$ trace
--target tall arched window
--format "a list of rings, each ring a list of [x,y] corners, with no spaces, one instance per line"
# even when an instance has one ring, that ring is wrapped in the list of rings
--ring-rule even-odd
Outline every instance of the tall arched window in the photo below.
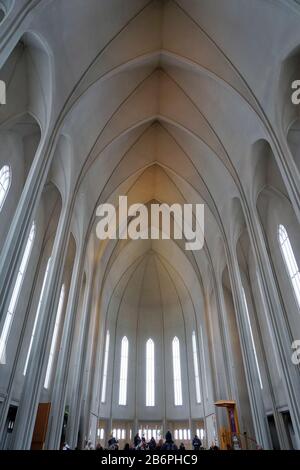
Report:
[[[56,317],[51,346],[48,362],[45,379],[44,386],[47,389],[49,386],[54,358],[56,346],[59,330],[60,323],[63,310],[65,295],[65,288],[64,284],[63,284],[61,289],[58,306]]]
[[[27,267],[35,236],[36,230],[35,224],[33,221],[31,228],[21,262],[18,272],[14,287],[10,301],[3,328],[0,339],[0,363],[5,363],[6,361],[5,352],[6,346],[12,323],[14,316],[15,310],[18,300],[24,278],[24,275]]]
[[[262,379],[261,376],[260,369],[258,361],[256,349],[254,340],[252,328],[250,319],[247,301],[245,293],[243,286],[242,288],[243,297],[245,308],[247,321],[250,333],[251,342],[255,360],[258,376],[260,384],[260,388],[263,389]]]
[[[127,387],[128,365],[128,340],[126,336],[124,336],[121,343],[121,351],[120,372],[120,376],[119,397],[119,405],[126,405],[127,403]]]
[[[201,397],[200,382],[199,369],[198,360],[197,347],[197,343],[195,331],[193,331],[192,336],[193,359],[194,367],[195,382],[196,392],[196,401],[197,403],[201,403]]]
[[[283,257],[284,258],[288,273],[289,274],[294,291],[298,306],[300,309],[300,275],[299,268],[297,264],[291,244],[289,239],[287,231],[283,225],[279,225],[278,230],[278,237]]]
[[[110,339],[110,334],[108,330],[106,334],[105,351],[104,358],[103,377],[102,387],[101,398],[101,402],[104,403],[105,403],[106,395],[107,377],[108,363],[109,347]]]
[[[47,281],[48,274],[51,260],[51,256],[48,260],[45,273],[44,276],[42,288],[40,294],[38,306],[36,314],[32,332],[28,351],[24,368],[23,375],[26,375],[26,373],[28,365],[32,347],[36,329],[40,313],[41,306],[44,293]]]
[[[155,364],[154,343],[152,339],[148,339],[146,346],[146,406],[155,406]]]
[[[181,372],[180,349],[180,345],[178,337],[174,337],[172,344],[173,367],[173,371],[174,391],[174,400],[175,406],[179,406],[182,405],[182,391]]]
[[[203,372],[205,385],[206,397],[207,401],[209,397],[208,386],[207,374],[206,365],[206,358],[205,351],[203,333],[203,329],[201,325],[200,327],[200,334],[201,342],[202,356]]]
[[[0,173],[0,210],[1,212],[3,206],[10,187],[11,181],[11,170],[9,166],[5,165],[1,168]]]

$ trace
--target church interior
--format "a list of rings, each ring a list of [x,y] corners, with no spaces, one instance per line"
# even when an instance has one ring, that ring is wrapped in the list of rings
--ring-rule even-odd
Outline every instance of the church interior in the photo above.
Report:
[[[169,431],[175,444],[190,449],[196,434],[205,449],[214,444],[222,449],[235,445],[243,449],[300,449],[300,331],[300,106],[292,102],[293,82],[300,79],[300,1],[287,0],[0,0],[0,81],[5,84],[6,100],[0,106],[0,450],[60,449],[65,442],[72,449],[84,449],[87,443],[105,447],[112,434],[122,448],[137,435],[158,441]],[[184,238],[99,239],[96,233],[98,205],[109,202],[117,208],[122,194],[128,197],[128,204],[204,204],[204,244],[201,250],[186,250]],[[133,220],[128,216],[122,229],[127,229]]]

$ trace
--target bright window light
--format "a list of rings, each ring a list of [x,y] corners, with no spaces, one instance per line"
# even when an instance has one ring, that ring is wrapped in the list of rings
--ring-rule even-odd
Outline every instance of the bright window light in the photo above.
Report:
[[[9,166],[5,165],[1,168],[0,173],[0,211],[2,210],[5,200],[10,188],[11,182],[11,170]]]
[[[124,336],[121,343],[121,353],[120,372],[120,376],[119,397],[119,405],[126,405],[127,403],[127,387],[128,365],[128,340],[126,336]]]
[[[146,344],[146,406],[155,406],[155,374],[154,351],[154,343],[152,339],[149,339]]]
[[[34,339],[36,329],[40,313],[41,306],[44,292],[45,290],[47,279],[50,264],[51,258],[51,256],[48,260],[45,273],[42,287],[39,299],[39,301],[32,332],[28,351],[24,368],[23,375],[26,375],[28,365],[32,347]]]
[[[207,374],[206,367],[205,352],[204,345],[203,330],[201,325],[200,329],[201,343],[203,361],[204,377],[205,386],[206,394],[206,399],[208,399],[208,387]]]
[[[295,295],[297,302],[299,309],[300,307],[300,274],[299,269],[288,235],[287,231],[283,225],[279,225],[278,230],[278,237],[282,253]]]
[[[258,361],[256,349],[253,335],[248,308],[245,292],[243,287],[242,286],[243,297],[245,308],[247,321],[250,333],[252,347],[255,359],[256,366],[258,374],[260,384],[260,388],[263,389],[263,387],[261,375]]]
[[[101,402],[105,404],[106,396],[107,379],[108,361],[109,352],[110,334],[108,330],[106,335],[105,350],[104,358],[103,377],[102,387],[101,398]]]
[[[181,373],[180,350],[180,346],[178,337],[174,337],[172,344],[173,366],[173,370],[174,392],[174,400],[175,406],[181,406],[182,404],[182,392]]]
[[[201,395],[200,386],[199,367],[198,363],[197,344],[195,331],[193,331],[192,336],[193,359],[194,365],[195,384],[196,390],[196,399],[197,403],[201,403]]]
[[[49,386],[52,370],[55,353],[57,341],[59,330],[60,323],[63,310],[64,301],[65,295],[65,287],[66,286],[62,285],[58,306],[56,317],[51,346],[48,362],[45,379],[44,386],[47,389]]]
[[[5,364],[6,362],[6,347],[9,335],[15,312],[16,307],[19,297],[22,285],[24,279],[24,275],[27,267],[35,236],[36,230],[35,224],[33,221],[31,228],[18,272],[14,287],[10,301],[3,328],[0,339],[0,363]]]

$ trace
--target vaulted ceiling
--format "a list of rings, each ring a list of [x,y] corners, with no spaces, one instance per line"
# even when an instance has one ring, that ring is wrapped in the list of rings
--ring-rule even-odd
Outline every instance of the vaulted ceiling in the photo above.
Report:
[[[31,15],[27,12],[22,43],[27,53],[22,62],[13,61],[14,53],[8,60],[5,72],[9,78],[13,63],[23,67],[28,93],[13,112],[18,115],[26,110],[34,116],[42,129],[42,136],[51,130],[54,154],[50,177],[60,190],[64,203],[70,199],[74,205],[73,230],[79,245],[84,242],[88,245],[91,257],[98,267],[98,280],[108,278],[115,262],[119,267],[114,283],[118,282],[126,270],[140,258],[154,252],[159,266],[167,261],[184,279],[191,267],[189,281],[195,273],[200,288],[211,290],[215,271],[222,271],[225,265],[224,248],[233,236],[238,216],[235,201],[255,204],[261,186],[254,184],[261,154],[253,150],[257,141],[264,140],[270,142],[274,133],[286,131],[290,113],[286,106],[286,87],[279,88],[282,64],[300,41],[299,12],[292,0],[225,0],[126,0],[89,0],[88,5],[80,0],[20,2],[20,11],[31,8]],[[98,241],[95,232],[95,211],[100,202],[118,202],[118,196],[127,194],[130,202],[205,203],[205,248],[199,252],[187,252],[180,241]],[[9,18],[3,32],[10,27]],[[14,39],[12,30],[9,41]]]

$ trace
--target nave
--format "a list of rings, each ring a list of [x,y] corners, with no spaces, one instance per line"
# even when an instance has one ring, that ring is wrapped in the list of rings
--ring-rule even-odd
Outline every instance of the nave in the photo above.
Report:
[[[159,441],[169,430],[177,446],[189,446],[196,433],[207,450],[213,444],[224,450],[237,441],[242,449],[300,449],[300,271],[300,106],[292,103],[292,83],[300,78],[300,4],[293,0],[0,0],[0,81],[6,85],[6,104],[0,104],[0,449],[61,449],[65,442],[72,448],[106,446],[112,433],[122,447],[138,433]],[[205,204],[204,247],[200,250],[186,250],[184,237],[165,239],[159,227],[159,239],[99,239],[96,234],[98,205],[110,202],[120,213],[119,197],[125,195],[131,204]],[[120,224],[121,233],[129,231],[135,221],[130,216]]]

